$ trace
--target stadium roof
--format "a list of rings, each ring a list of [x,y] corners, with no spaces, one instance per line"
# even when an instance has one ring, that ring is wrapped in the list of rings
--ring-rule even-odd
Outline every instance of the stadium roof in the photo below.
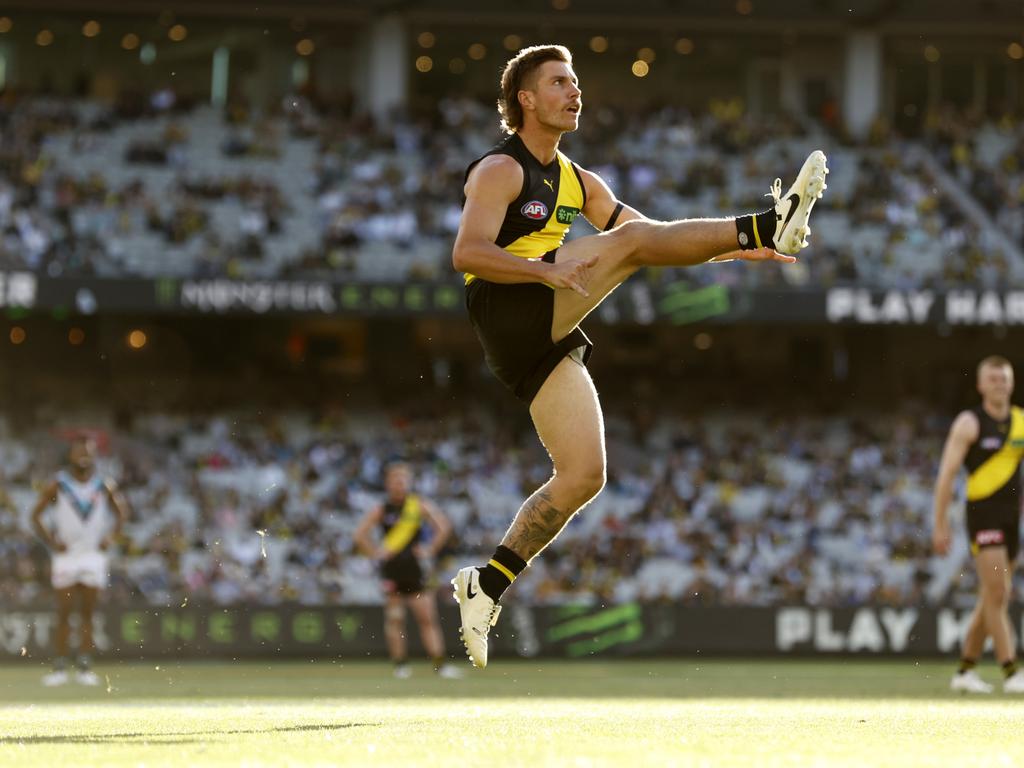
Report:
[[[474,23],[479,24],[511,23],[572,24],[581,21],[640,27],[682,24],[745,32],[751,27],[796,26],[838,29],[845,27],[874,27],[884,31],[913,32],[917,25],[927,25],[930,32],[941,26],[966,35],[980,30],[1009,32],[1019,35],[1024,16],[1024,5],[1018,0],[713,0],[631,0],[626,7],[621,0],[494,0],[484,3],[474,0],[220,0],[6,0],[5,7],[12,10],[131,14],[138,15],[157,14],[169,10],[182,15],[233,18],[295,18],[358,22],[395,13],[418,22]]]

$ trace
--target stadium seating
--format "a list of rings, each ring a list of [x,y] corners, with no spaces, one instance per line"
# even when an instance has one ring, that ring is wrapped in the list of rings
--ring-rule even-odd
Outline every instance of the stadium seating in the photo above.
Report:
[[[944,567],[968,558],[964,541],[952,561],[930,557],[931,488],[945,420],[912,406],[895,413],[864,413],[841,418],[757,413],[709,413],[697,422],[678,416],[641,430],[629,409],[609,408],[608,433],[611,462],[608,486],[516,584],[517,600],[538,604],[667,601],[737,605],[799,604],[837,606],[970,601],[974,569]],[[452,520],[456,534],[436,566],[440,584],[461,564],[479,560],[500,538],[523,496],[546,479],[548,461],[531,432],[516,433],[483,410],[447,416],[442,431],[436,419],[411,419],[394,412],[368,410],[337,417],[281,412],[268,426],[242,414],[223,413],[193,417],[161,413],[139,416],[129,428],[118,428],[98,411],[87,422],[110,428],[111,452],[103,464],[124,486],[134,512],[115,564],[110,600],[161,605],[187,598],[193,603],[374,603],[383,600],[374,565],[355,551],[351,534],[360,515],[380,498],[381,467],[388,457],[405,452],[414,464],[417,490],[436,501]],[[34,490],[57,462],[51,435],[42,429],[16,433],[5,427],[1,444],[6,490],[0,504],[0,598],[5,605],[36,604],[45,596],[46,557],[26,525]]]

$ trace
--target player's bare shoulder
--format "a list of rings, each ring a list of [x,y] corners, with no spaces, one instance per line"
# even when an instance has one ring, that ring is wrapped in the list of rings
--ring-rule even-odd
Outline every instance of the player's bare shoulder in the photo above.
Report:
[[[980,433],[980,423],[977,414],[971,410],[964,410],[957,415],[952,424],[949,435],[950,439],[960,442],[966,445],[972,444],[977,441]]]
[[[524,180],[523,168],[515,158],[504,154],[495,154],[483,158],[469,173],[464,190],[467,200],[477,197],[486,192],[512,200],[520,193]]]

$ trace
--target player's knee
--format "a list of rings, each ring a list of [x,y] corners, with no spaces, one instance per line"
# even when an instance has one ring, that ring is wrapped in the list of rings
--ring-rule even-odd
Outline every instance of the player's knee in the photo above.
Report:
[[[988,604],[992,606],[1002,606],[1008,603],[1009,593],[1005,582],[994,580],[984,586],[982,592],[982,599]]]
[[[641,219],[627,221],[610,232],[606,235],[614,239],[615,245],[614,252],[626,261],[631,263],[635,261],[655,222]]]
[[[569,483],[570,491],[575,501],[577,506],[581,506],[596,496],[604,487],[606,480],[606,472],[604,460],[594,459],[578,466],[566,474],[566,479]]]

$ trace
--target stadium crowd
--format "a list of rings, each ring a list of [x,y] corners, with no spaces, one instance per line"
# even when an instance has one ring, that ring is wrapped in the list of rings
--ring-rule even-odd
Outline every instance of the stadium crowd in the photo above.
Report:
[[[731,605],[899,605],[972,599],[973,576],[964,545],[959,563],[930,555],[930,499],[945,420],[921,408],[839,417],[734,412],[653,419],[642,406],[608,413],[609,478],[606,489],[516,583],[516,599],[537,604],[576,602],[669,601]],[[381,498],[382,466],[398,454],[413,462],[416,490],[435,501],[453,522],[455,534],[432,570],[442,585],[460,565],[480,560],[501,537],[521,499],[546,479],[550,466],[531,430],[471,409],[459,413],[328,411],[315,418],[299,414],[140,415],[128,426],[100,430],[108,449],[101,464],[125,489],[133,513],[114,560],[110,600],[161,605],[182,603],[374,603],[383,600],[375,564],[357,552],[351,535],[361,514]],[[52,430],[6,431],[0,445],[4,478],[0,510],[0,601],[7,606],[37,604],[47,596],[48,558],[29,531],[27,515],[39,486],[57,466]]]
[[[272,114],[235,107],[224,112],[179,101],[172,92],[158,92],[147,102],[109,107],[93,102],[25,98],[0,108],[0,268],[30,269],[48,275],[448,280],[450,245],[458,224],[464,166],[500,139],[494,107],[465,99],[440,99],[431,115],[395,119],[386,124],[321,112],[301,96],[288,96]],[[1009,260],[978,223],[965,216],[955,196],[942,191],[905,143],[893,137],[860,147],[846,144],[815,126],[787,118],[752,119],[737,102],[724,102],[696,115],[674,107],[626,111],[589,103],[580,133],[566,136],[562,148],[579,163],[600,173],[619,197],[656,219],[717,215],[763,208],[771,180],[791,178],[808,150],[821,146],[830,156],[829,190],[815,214],[811,250],[795,270],[754,270],[732,263],[702,270],[652,272],[649,278],[754,287],[790,285],[824,287],[847,283],[904,289],[956,285],[1001,287],[1011,279]],[[974,175],[956,176],[1021,243],[1019,171],[997,180],[998,195],[980,181],[980,166],[970,166]]]

